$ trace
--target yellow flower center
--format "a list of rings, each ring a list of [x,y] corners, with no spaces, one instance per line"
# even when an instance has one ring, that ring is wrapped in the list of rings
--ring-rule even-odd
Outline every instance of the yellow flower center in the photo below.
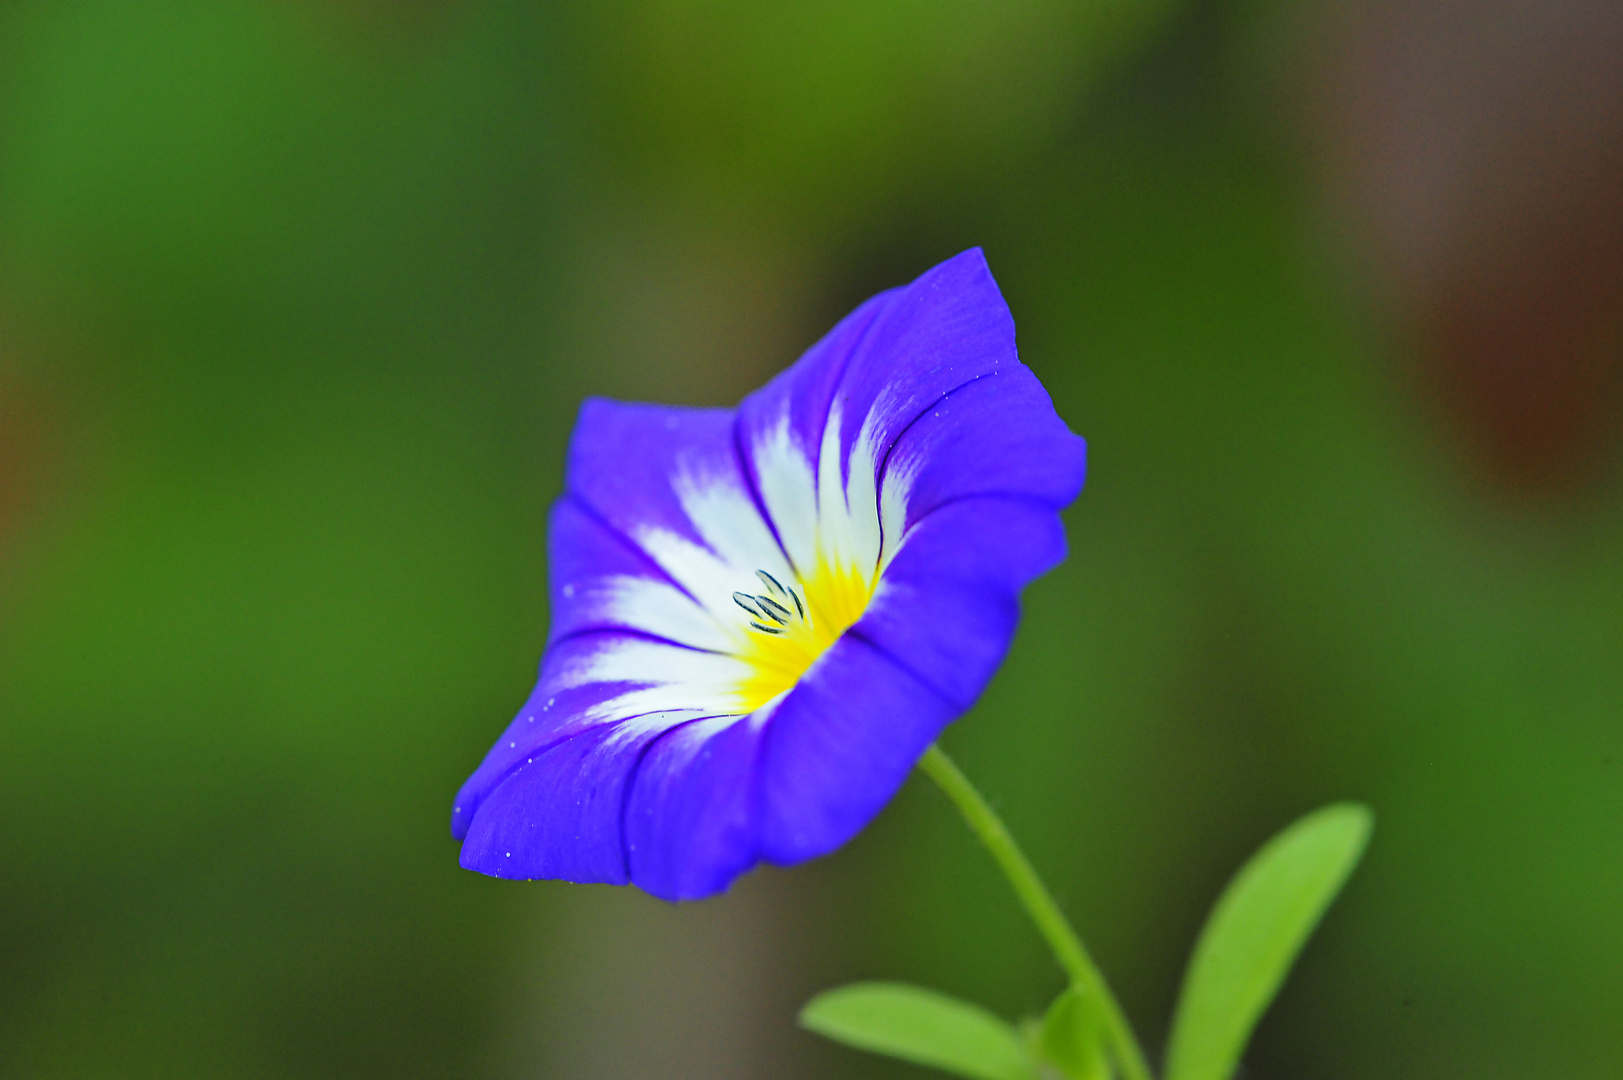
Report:
[[[808,668],[862,615],[873,594],[877,578],[868,575],[852,564],[836,565],[820,555],[813,573],[794,582],[781,582],[764,572],[758,572],[763,587],[757,595],[734,593],[741,618],[749,627],[745,646],[739,655],[753,670],[739,685],[737,693],[740,710],[750,713],[795,685]]]

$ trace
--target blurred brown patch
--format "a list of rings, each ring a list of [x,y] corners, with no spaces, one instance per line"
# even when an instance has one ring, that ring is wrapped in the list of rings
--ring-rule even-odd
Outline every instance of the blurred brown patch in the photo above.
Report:
[[[32,489],[31,479],[36,472],[29,468],[36,456],[33,452],[37,444],[36,433],[27,429],[27,419],[19,419],[19,401],[4,385],[0,385],[0,598],[16,563],[17,538]],[[4,610],[0,607],[0,630],[4,630],[6,621]]]
[[[14,403],[4,388],[0,388],[0,558],[3,558],[14,523],[20,496],[21,451],[17,438]]]
[[[27,406],[21,387],[16,380],[6,375],[13,365],[5,340],[0,338],[0,568],[4,565],[23,502],[25,461],[31,457],[27,449],[37,442],[37,411]]]
[[[1482,0],[1468,5],[1439,0],[1376,0],[1361,9],[1354,32],[1343,36],[1341,80],[1335,91],[1334,169],[1361,236],[1401,314],[1417,328],[1424,373],[1472,458],[1493,481],[1508,488],[1555,494],[1572,491],[1602,473],[1623,420],[1623,50],[1623,5],[1611,0]]]
[[[1477,261],[1454,266],[1421,299],[1422,343],[1444,403],[1454,412],[1472,455],[1499,481],[1522,489],[1565,491],[1595,478],[1609,457],[1620,422],[1620,378],[1623,368],[1623,174],[1621,169],[1609,185],[1596,187],[1539,220],[1540,228],[1500,240]]]
[[[17,318],[6,302],[8,298],[0,281],[0,585],[13,557],[17,536],[29,514],[38,515],[69,471],[67,460],[73,439],[69,417],[77,414],[79,401],[71,408],[63,408],[74,396],[70,387],[76,347],[66,336],[44,339],[29,321]]]

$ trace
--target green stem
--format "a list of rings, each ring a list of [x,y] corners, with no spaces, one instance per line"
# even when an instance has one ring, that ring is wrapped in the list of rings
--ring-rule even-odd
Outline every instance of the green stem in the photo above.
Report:
[[[920,769],[932,778],[955,804],[970,827],[986,846],[1074,985],[1099,1003],[1107,1026],[1112,1053],[1125,1080],[1153,1080],[1150,1069],[1123,1012],[1098,969],[1056,903],[998,815],[939,746],[932,744],[920,761]]]

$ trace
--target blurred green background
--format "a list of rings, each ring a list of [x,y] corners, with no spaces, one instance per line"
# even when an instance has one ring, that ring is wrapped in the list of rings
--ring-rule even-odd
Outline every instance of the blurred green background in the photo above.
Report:
[[[811,866],[754,874],[724,898],[674,909],[624,889],[493,882],[459,870],[447,827],[450,797],[529,690],[546,630],[544,530],[574,409],[583,394],[731,405],[866,296],[982,244],[1017,318],[1023,355],[1091,446],[1089,486],[1069,516],[1072,559],[1033,589],[1016,649],[983,701],[945,739],[1050,876],[1153,1050],[1161,1044],[1183,958],[1209,902],[1245,853],[1299,812],[1339,797],[1369,801],[1379,817],[1372,851],[1257,1036],[1246,1075],[1301,1080],[1617,1076],[1623,1061],[1623,516],[1616,443],[1623,273],[1623,7],[1594,0],[1372,0],[1321,9],[1260,0],[619,1],[554,7],[509,0],[6,0],[0,3],[0,815],[0,1075],[8,1077],[905,1077],[925,1073],[822,1043],[793,1028],[793,1009],[815,990],[856,977],[912,978],[1016,1015],[1041,1009],[1061,979],[991,867],[937,793],[916,782],[849,848]]]

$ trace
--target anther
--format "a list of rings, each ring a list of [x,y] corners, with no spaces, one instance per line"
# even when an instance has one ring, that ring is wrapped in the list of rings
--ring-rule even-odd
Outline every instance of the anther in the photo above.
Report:
[[[779,635],[784,633],[783,629],[767,626],[752,620],[749,624],[756,629],[770,634]]]
[[[740,592],[735,591],[732,596],[736,604],[748,613],[759,618],[769,617],[755,606],[754,598]]]
[[[780,595],[788,592],[778,580],[767,572],[763,570],[756,570],[757,575],[771,590]]]
[[[766,596],[758,596],[754,598],[765,608],[767,613],[774,621],[785,624],[793,615],[788,608]]]

